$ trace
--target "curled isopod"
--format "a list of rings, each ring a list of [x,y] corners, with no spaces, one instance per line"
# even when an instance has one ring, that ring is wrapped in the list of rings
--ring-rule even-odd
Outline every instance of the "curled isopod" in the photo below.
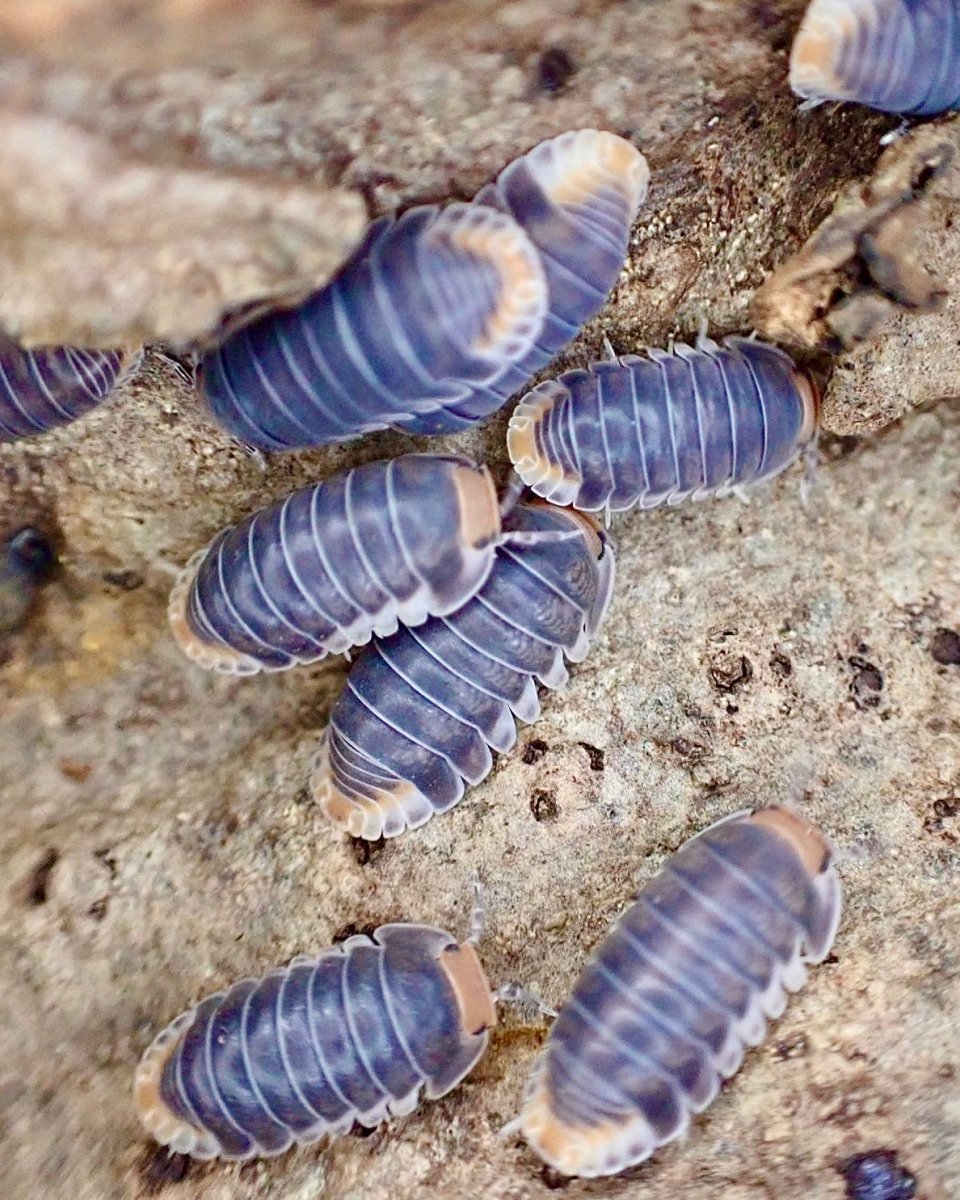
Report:
[[[518,405],[508,427],[508,451],[518,475],[535,493],[557,504],[571,504],[586,511],[619,511],[635,507],[652,508],[725,493],[778,475],[816,440],[820,400],[813,382],[781,349],[753,340],[730,336],[721,347],[703,336],[694,347],[678,344],[670,351],[648,350],[648,357],[628,356],[564,374],[533,389]]]
[[[960,107],[960,0],[812,0],[791,48],[790,81],[793,91],[813,104],[832,100],[858,102],[881,111],[914,115],[929,115]]]
[[[400,622],[411,626],[459,608],[483,585],[491,569],[502,529],[496,492],[489,472],[463,457],[413,454],[361,466],[296,492],[225,529],[187,563],[171,594],[168,614],[173,634],[185,653],[203,667],[231,674],[249,674],[309,663],[394,631]]]
[[[659,1147],[685,1133],[691,1118],[716,1099],[721,1081],[739,1070],[746,1048],[761,1043],[768,1021],[783,1014],[789,993],[805,984],[805,962],[822,962],[832,945],[840,917],[841,889],[829,846],[821,834],[796,814],[774,806],[722,820],[683,845],[642,890],[589,961],[565,1003],[534,1069],[517,1126],[541,1158],[566,1175],[612,1175],[649,1157]]]
[[[205,401],[219,424],[244,442],[266,450],[281,450],[343,441],[467,397],[473,384],[482,384],[501,374],[505,364],[526,355],[544,320],[547,298],[543,268],[533,243],[508,215],[473,204],[413,208],[398,219],[382,218],[372,225],[363,243],[334,279],[297,309],[270,313],[233,334],[201,360],[200,382]]]
[[[314,958],[301,957],[257,980],[249,978],[207,998],[173,1021],[154,1041],[141,1060],[134,1079],[134,1101],[144,1126],[158,1142],[197,1158],[243,1159],[280,1154],[292,1145],[346,1132],[356,1122],[369,1127],[416,1109],[422,1093],[431,1100],[452,1090],[483,1055],[496,1016],[494,997],[474,946],[440,929],[418,924],[389,924],[369,935],[354,936]]]
[[[4,338],[0,343],[0,442],[12,441],[42,433],[74,421],[99,405],[114,388],[122,376],[136,365],[140,355],[126,355],[121,352],[89,350],[67,347],[27,350]]]
[[[388,638],[375,640],[356,661],[330,717],[311,787],[326,816],[352,835],[368,839],[396,836],[459,803],[467,784],[478,784],[493,768],[492,750],[506,752],[516,743],[516,718],[532,723],[540,713],[535,679],[554,689],[568,679],[563,656],[575,663],[583,660],[605,613],[614,582],[613,548],[594,522],[584,515],[535,502],[517,507],[504,524],[504,537],[488,580],[476,596],[452,615],[433,618],[417,629],[403,629]]]
[[[646,196],[650,172],[644,156],[628,141],[610,132],[585,129],[568,132],[543,142],[513,162],[476,197],[475,204],[489,206],[510,214],[529,236],[542,258],[548,293],[548,306],[543,325],[528,353],[509,364],[493,382],[473,384],[470,397],[457,403],[446,402],[438,412],[396,422],[413,433],[453,432],[497,410],[576,337],[583,325],[600,310],[624,266],[633,222]]]
[[[897,1151],[881,1149],[853,1156],[842,1164],[839,1168],[846,1181],[845,1193],[848,1200],[913,1200],[917,1193],[917,1178],[899,1163]]]

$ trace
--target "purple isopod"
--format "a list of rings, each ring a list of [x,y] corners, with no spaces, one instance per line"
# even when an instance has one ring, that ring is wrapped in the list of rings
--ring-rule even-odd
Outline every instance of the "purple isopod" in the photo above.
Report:
[[[513,162],[476,196],[475,204],[488,205],[511,215],[522,226],[542,256],[549,298],[548,308],[542,328],[528,354],[509,364],[493,382],[473,385],[471,397],[454,404],[446,403],[437,412],[396,422],[414,433],[453,432],[497,410],[576,337],[583,325],[599,311],[617,280],[626,259],[631,228],[648,190],[649,168],[643,155],[625,139],[608,132],[589,129],[568,132],[543,142]]]
[[[244,442],[268,451],[341,442],[467,397],[473,384],[484,384],[502,373],[505,364],[526,355],[543,323],[548,297],[539,255],[524,231],[507,215],[473,204],[413,208],[398,219],[380,218],[334,280],[296,309],[268,314],[233,334],[202,359],[200,378],[205,401],[219,424]]]
[[[723,819],[684,844],[644,887],[587,964],[552,1029],[535,1066],[516,1127],[545,1161],[566,1175],[608,1176],[646,1159],[659,1147],[685,1133],[692,1115],[705,1109],[717,1096],[721,1082],[739,1070],[746,1048],[762,1042],[768,1020],[782,1015],[788,995],[804,985],[806,962],[822,962],[832,944],[840,918],[841,892],[829,845],[819,832],[794,813],[776,806]]]
[[[151,1044],[136,1069],[133,1099],[142,1122],[157,1142],[200,1159],[243,1159],[280,1154],[292,1145],[346,1132],[355,1122],[371,1128],[385,1119],[414,1111],[422,1093],[431,1100],[452,1091],[483,1055],[496,1018],[495,999],[474,946],[438,928],[408,923],[383,925],[371,936],[357,935],[313,958],[301,957],[257,980],[249,978],[205,999],[173,1021]]]
[[[495,487],[487,470],[460,456],[412,454],[359,466],[316,485],[306,487],[223,530],[187,563],[171,594],[168,613],[172,631],[183,652],[203,667],[231,674],[248,674],[308,663],[393,632],[400,622],[411,626],[458,609],[483,585],[490,571],[501,534],[501,519]]]
[[[504,523],[505,536],[519,532],[521,543],[500,545],[490,577],[476,596],[451,616],[433,618],[417,629],[401,629],[390,637],[374,640],[353,666],[342,694],[333,707],[312,786],[315,797],[330,820],[352,835],[367,839],[396,836],[457,805],[468,784],[478,784],[493,768],[492,750],[506,752],[516,743],[516,718],[532,723],[540,713],[535,680],[555,689],[568,679],[563,657],[579,663],[585,656],[606,611],[614,580],[614,553],[607,538],[590,517],[536,502],[519,506]]]
[[[508,426],[508,453],[520,478],[536,493],[557,504],[571,504],[586,511],[622,511],[633,507],[652,508],[725,493],[773,477],[792,463],[817,437],[820,398],[812,381],[781,349],[753,340],[730,336],[721,346],[702,336],[694,347],[678,344],[671,351],[649,350],[646,357],[632,355],[566,373],[533,389],[518,405]]]
[[[103,351],[64,347],[26,350],[6,338],[0,341],[0,443],[33,436],[72,422],[99,405],[114,388],[124,373],[136,365],[139,356],[130,356],[118,351]]]
[[[631,223],[645,195],[649,173],[643,156],[623,138],[593,130],[581,130],[547,141],[513,163],[471,204],[424,207],[373,223],[362,245],[330,283],[296,310],[268,314],[229,337],[203,358],[200,386],[216,421],[243,441],[268,451],[341,442],[388,425],[423,434],[461,429],[498,408],[580,330],[581,324],[599,309],[623,268]]]
[[[854,101],[885,112],[915,115],[931,115],[960,107],[960,0],[812,0],[791,49],[790,80],[793,91],[813,104],[825,101]]]

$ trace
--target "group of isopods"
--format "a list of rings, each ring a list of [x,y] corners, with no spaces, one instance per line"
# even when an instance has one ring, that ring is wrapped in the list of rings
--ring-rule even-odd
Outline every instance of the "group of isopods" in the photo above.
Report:
[[[170,595],[169,620],[178,645],[200,666],[235,674],[280,670],[364,645],[332,710],[313,781],[314,795],[332,822],[358,838],[394,837],[455,806],[539,711],[538,683],[556,689],[590,649],[614,589],[614,547],[591,513],[656,507],[725,493],[776,476],[816,441],[817,388],[783,351],[750,338],[728,338],[721,347],[701,334],[695,345],[611,359],[540,384],[522,398],[509,422],[508,451],[520,483],[499,498],[487,469],[457,455],[410,454],[356,468],[292,494],[224,530],[189,562]],[[625,263],[631,227],[647,191],[648,165],[631,143],[611,133],[580,129],[544,142],[511,164],[470,203],[428,206],[377,221],[336,278],[297,309],[260,316],[202,356],[199,389],[217,423],[248,445],[266,451],[319,446],[390,426],[422,435],[460,430],[490,414],[527,385],[601,308]],[[805,965],[827,956],[840,918],[840,884],[826,839],[795,813],[775,806],[726,818],[685,843],[641,892],[582,971],[534,1068],[516,1127],[547,1163],[569,1175],[615,1174],[683,1133],[804,981]],[[135,1098],[142,1121],[159,1142],[199,1158],[250,1158],[402,1114],[456,1086],[482,1055],[506,989],[492,991],[473,943],[427,925],[393,924],[209,997],[169,1024],[136,1069]],[[809,102],[854,98],[886,111],[926,115],[960,104],[960,0],[813,0],[792,49],[791,84]],[[130,355],[63,348],[30,352],[9,344],[0,351],[0,438],[15,439],[73,420],[100,402],[131,365]]]

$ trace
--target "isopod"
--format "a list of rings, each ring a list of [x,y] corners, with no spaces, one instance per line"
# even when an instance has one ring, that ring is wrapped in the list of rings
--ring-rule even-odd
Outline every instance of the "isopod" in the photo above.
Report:
[[[659,1147],[685,1133],[691,1118],[716,1099],[721,1081],[738,1071],[746,1049],[763,1041],[767,1020],[781,1016],[790,993],[805,984],[805,962],[822,962],[831,947],[840,917],[841,893],[831,851],[823,836],[797,815],[777,806],[724,819],[684,844],[642,890],[589,961],[557,1019],[533,1071],[520,1118],[513,1124],[546,1162],[567,1175],[594,1176],[614,1174],[649,1157]]]
[[[881,1149],[854,1156],[839,1167],[846,1181],[846,1195],[849,1200],[913,1200],[917,1193],[917,1178],[899,1163],[897,1151]]]
[[[74,421],[99,405],[114,388],[122,375],[136,363],[121,352],[89,350],[67,347],[27,350],[4,338],[0,344],[0,442],[12,441],[42,433]]]
[[[386,639],[376,639],[357,660],[332,711],[312,785],[314,795],[329,818],[351,835],[364,838],[393,837],[458,804],[468,784],[478,784],[493,768],[492,750],[506,752],[516,743],[516,718],[533,723],[540,713],[535,679],[554,689],[567,682],[564,658],[582,662],[606,611],[614,580],[614,553],[605,535],[584,515],[534,502],[514,509],[504,528],[530,536],[519,545],[501,544],[488,580],[475,597],[451,616],[433,618],[417,629],[402,629]]]
[[[791,48],[790,83],[794,91],[812,104],[830,100],[858,102],[884,112],[915,115],[931,115],[960,107],[960,0],[812,0]]]
[[[678,344],[670,352],[650,349],[645,357],[631,355],[570,372],[536,386],[517,406],[508,426],[508,453],[520,478],[537,494],[557,504],[572,504],[586,511],[652,508],[725,493],[778,475],[815,441],[819,417],[819,397],[813,381],[779,348],[754,340],[729,336],[721,346],[702,336],[694,347]]]
[[[202,394],[217,423],[243,441],[265,450],[280,450],[341,442],[469,396],[471,385],[490,381],[502,372],[505,364],[526,354],[543,322],[548,298],[541,259],[528,237],[508,215],[473,204],[413,208],[398,219],[382,218],[372,225],[363,243],[334,279],[298,309],[269,313],[233,334],[202,358],[200,377]]]
[[[622,137],[593,130],[580,130],[546,141],[512,164],[469,205],[431,206],[374,222],[361,246],[333,280],[297,310],[268,314],[230,336],[202,359],[201,388],[216,421],[243,441],[268,451],[343,441],[390,425],[423,434],[462,429],[497,409],[579,331],[582,324],[599,309],[623,268],[632,221],[645,195],[649,173],[644,157]]]
[[[511,214],[529,236],[542,257],[549,298],[548,313],[529,353],[506,366],[499,378],[485,386],[474,383],[471,397],[457,404],[446,403],[439,412],[396,422],[413,433],[453,432],[497,410],[576,337],[583,325],[600,310],[624,266],[633,222],[646,197],[650,172],[644,156],[626,140],[609,132],[587,129],[568,132],[543,142],[507,166],[495,181],[480,192],[474,201]]]
[[[411,626],[459,608],[483,585],[491,569],[501,533],[501,517],[490,473],[464,457],[413,454],[361,466],[300,490],[225,529],[188,562],[171,593],[168,615],[173,633],[182,650],[202,667],[232,674],[248,674],[308,663],[393,632],[400,622]]]
[[[357,935],[313,958],[303,956],[257,980],[249,978],[207,998],[174,1020],[153,1042],[139,1063],[134,1080],[135,1104],[144,1126],[159,1143],[196,1158],[243,1159],[280,1154],[292,1145],[346,1132],[356,1122],[369,1127],[416,1109],[422,1092],[430,1100],[445,1095],[461,1081],[485,1052],[489,1029],[496,1023],[495,999],[474,946],[432,926],[399,923],[380,926],[372,936]]]

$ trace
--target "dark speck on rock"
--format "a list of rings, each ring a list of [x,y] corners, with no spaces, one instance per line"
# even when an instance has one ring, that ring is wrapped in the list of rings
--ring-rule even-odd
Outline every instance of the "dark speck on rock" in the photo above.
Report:
[[[722,693],[733,693],[739,691],[741,687],[751,680],[753,676],[753,667],[750,659],[743,655],[720,654],[715,659],[709,669],[710,680],[715,689]]]
[[[881,699],[881,693],[884,687],[884,679],[882,673],[875,665],[859,656],[853,656],[848,659],[849,666],[854,669],[855,673],[850,683],[850,692],[856,706],[861,710],[865,710],[878,707]]]
[[[164,1191],[168,1185],[182,1182],[187,1176],[190,1170],[192,1161],[187,1155],[170,1152],[167,1148],[159,1146],[149,1146],[140,1160],[140,1176],[145,1194],[152,1196],[158,1195]]]
[[[941,628],[934,633],[929,646],[930,652],[935,661],[943,665],[960,665],[960,634],[956,630]]]
[[[547,743],[541,739],[534,738],[526,742],[521,753],[521,761],[527,765],[532,765],[540,761],[548,751],[549,747]]]
[[[51,875],[60,858],[60,853],[56,848],[48,847],[27,876],[15,889],[16,898],[26,905],[32,907],[38,907],[46,903]]]
[[[530,808],[535,820],[541,822],[555,820],[560,811],[559,805],[555,793],[546,791],[537,791],[530,800]]]
[[[386,846],[386,840],[382,837],[374,841],[358,838],[351,838],[351,843],[357,863],[361,866],[365,866],[379,858]]]
[[[570,1178],[548,1165],[544,1165],[541,1170],[541,1179],[544,1185],[547,1189],[552,1191],[564,1189],[571,1182]]]
[[[144,577],[140,572],[130,569],[115,571],[106,571],[103,576],[104,582],[123,591],[133,591],[141,587],[144,582]]]
[[[537,64],[536,78],[538,89],[548,93],[555,93],[565,86],[576,72],[576,65],[567,51],[559,46],[551,46],[541,54]]]
[[[597,772],[603,771],[605,766],[605,754],[604,750],[584,741],[581,741],[577,744],[585,751],[588,756],[591,770]]]

